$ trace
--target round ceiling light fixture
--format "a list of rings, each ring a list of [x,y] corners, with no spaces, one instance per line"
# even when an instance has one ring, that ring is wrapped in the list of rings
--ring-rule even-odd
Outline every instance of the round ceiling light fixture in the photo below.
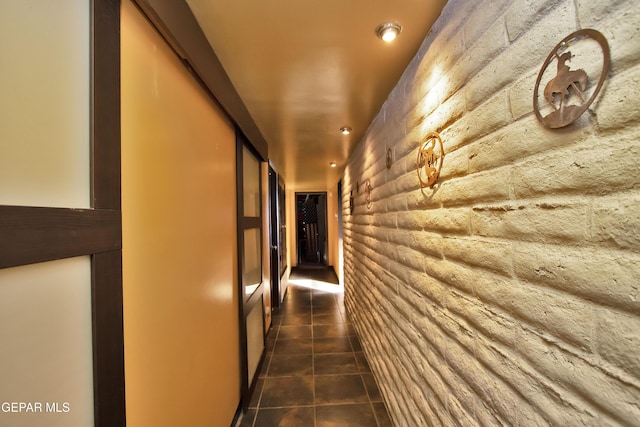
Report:
[[[335,168],[337,165],[335,161],[333,161],[329,163],[330,167]]]
[[[345,127],[347,126],[340,128],[340,130],[342,133],[342,134],[346,135],[350,134],[350,133],[352,129],[349,127]]]
[[[400,33],[402,29],[400,25],[396,23],[388,22],[378,26],[375,31],[377,36],[386,42],[390,42],[394,40]]]

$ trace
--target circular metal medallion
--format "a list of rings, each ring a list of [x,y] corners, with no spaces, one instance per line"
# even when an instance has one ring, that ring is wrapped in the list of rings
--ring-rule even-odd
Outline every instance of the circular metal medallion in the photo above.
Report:
[[[434,132],[430,132],[424,139],[418,151],[416,165],[419,180],[422,188],[427,187],[432,187],[437,180],[441,169],[444,157],[444,152],[442,140],[438,133]]]
[[[533,101],[535,116],[548,128],[560,128],[568,125],[574,121],[588,109],[601,89],[608,72],[610,60],[610,53],[607,41],[601,33],[592,29],[581,29],[567,36],[554,48],[545,61],[538,75],[534,90]],[[598,44],[601,50],[602,60],[601,68],[593,65],[599,63],[593,59]],[[543,99],[539,99],[540,86],[544,80]],[[599,70],[599,75],[596,86],[589,80],[598,75]],[[555,60],[556,65],[555,72],[551,64]]]

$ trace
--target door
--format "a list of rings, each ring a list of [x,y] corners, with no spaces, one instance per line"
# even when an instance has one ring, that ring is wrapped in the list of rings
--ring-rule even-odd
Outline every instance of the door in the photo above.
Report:
[[[277,308],[280,304],[280,290],[279,257],[279,232],[278,209],[278,177],[275,171],[270,164],[269,169],[269,191],[270,231],[269,235],[270,237],[271,291],[271,302],[272,308]]]
[[[262,231],[261,163],[244,135],[238,130],[237,137],[237,156],[238,228],[239,299],[240,319],[242,398],[242,406],[247,407],[252,389],[255,385],[257,377],[257,371],[263,356],[265,339],[263,295],[264,291],[264,286],[262,278],[262,250],[263,246]]]
[[[327,221],[326,192],[314,192],[312,193],[296,193],[296,231],[297,253],[298,265],[315,266],[328,266],[327,247]]]
[[[279,307],[286,291],[287,281],[285,275],[288,268],[287,256],[286,223],[286,197],[284,179],[270,166],[269,173],[270,226],[271,294],[272,308]]]
[[[190,426],[229,427],[236,413],[241,396],[237,277],[236,189],[235,185],[236,135],[234,125],[135,4],[128,0],[122,2],[121,48],[122,90],[122,161],[123,259],[124,319],[127,423],[132,426],[163,427],[181,425]]]

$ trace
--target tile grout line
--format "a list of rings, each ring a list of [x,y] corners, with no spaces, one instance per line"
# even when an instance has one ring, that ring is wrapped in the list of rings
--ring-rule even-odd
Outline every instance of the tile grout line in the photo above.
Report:
[[[252,425],[252,427],[259,427],[255,425],[257,421],[259,410],[260,412],[262,399],[265,388],[270,367],[278,340],[280,332],[280,328],[282,320],[280,318],[280,324],[277,325],[277,331],[274,338],[273,348],[271,350],[271,354],[268,358],[267,366],[265,370],[265,375],[263,379],[263,382],[256,405],[256,411]],[[272,329],[274,326],[272,322]]]
[[[313,421],[314,427],[318,426],[317,425],[317,413],[316,396],[315,387],[316,381],[315,358],[315,338],[313,316],[313,294],[311,291],[310,296],[310,312],[311,334],[311,351],[312,355],[311,359],[312,363],[312,380],[313,410]]]

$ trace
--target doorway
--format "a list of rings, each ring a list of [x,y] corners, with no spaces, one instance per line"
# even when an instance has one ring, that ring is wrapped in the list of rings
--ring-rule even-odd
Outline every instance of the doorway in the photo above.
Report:
[[[307,192],[305,193],[296,193],[296,231],[297,253],[298,265],[313,266],[327,266],[327,209],[326,202],[327,196],[326,192]]]
[[[271,305],[273,309],[279,307],[286,292],[287,285],[287,281],[284,277],[288,267],[287,258],[286,217],[285,183],[282,176],[278,175],[271,165],[269,165],[269,187],[270,219],[270,236],[271,254],[270,258],[271,268]]]

